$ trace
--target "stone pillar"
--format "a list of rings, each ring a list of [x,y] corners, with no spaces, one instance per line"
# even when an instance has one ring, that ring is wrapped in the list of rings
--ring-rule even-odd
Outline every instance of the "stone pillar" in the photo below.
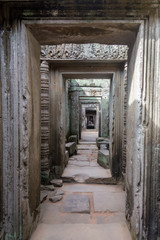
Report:
[[[49,122],[49,118],[50,120],[49,113],[49,66],[47,61],[43,61],[41,64],[40,70],[41,74],[41,178],[42,176],[41,181],[43,182],[47,182],[49,178],[50,169],[49,156],[49,127],[50,129]]]

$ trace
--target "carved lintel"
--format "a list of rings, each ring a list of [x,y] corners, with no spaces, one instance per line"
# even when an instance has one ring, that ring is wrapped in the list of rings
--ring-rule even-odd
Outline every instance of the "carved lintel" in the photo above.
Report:
[[[41,60],[92,60],[127,60],[128,54],[128,47],[125,45],[111,45],[99,44],[96,43],[92,44],[71,44],[53,45],[51,46],[47,45],[41,46]]]
[[[41,64],[40,70],[41,72],[41,171],[48,171],[50,167],[49,160],[49,66],[47,61],[43,61]]]

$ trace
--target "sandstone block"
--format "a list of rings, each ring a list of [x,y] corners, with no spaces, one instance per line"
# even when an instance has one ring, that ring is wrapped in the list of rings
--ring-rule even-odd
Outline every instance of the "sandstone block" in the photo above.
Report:
[[[54,179],[49,182],[54,185],[56,187],[62,187],[63,185],[63,181],[60,179]]]
[[[48,195],[46,193],[42,192],[41,191],[40,198],[40,203],[43,203],[46,199]]]
[[[69,159],[69,152],[67,151],[65,151],[65,166],[67,166]]]
[[[102,149],[103,147],[104,149],[104,144],[108,150],[109,148],[109,142],[111,142],[107,139],[105,139],[105,140],[97,142],[97,145],[98,149],[101,149],[101,145],[103,145]]]
[[[75,142],[70,142],[65,145],[66,146],[66,150],[69,152],[69,156],[70,156],[77,153],[77,146]]]
[[[101,149],[101,151],[100,149],[98,153],[98,157],[97,161],[99,165],[106,169],[109,168],[109,151],[107,150]]]
[[[71,135],[68,139],[69,142],[73,142],[78,143],[78,140],[77,135]]]
[[[51,191],[55,191],[53,190],[55,189],[53,185],[41,185],[41,190]]]
[[[54,203],[59,201],[64,197],[62,195],[58,195],[56,196],[50,197],[49,200]]]
[[[57,189],[54,194],[54,196],[63,195],[64,195],[64,191],[60,190],[62,189]]]

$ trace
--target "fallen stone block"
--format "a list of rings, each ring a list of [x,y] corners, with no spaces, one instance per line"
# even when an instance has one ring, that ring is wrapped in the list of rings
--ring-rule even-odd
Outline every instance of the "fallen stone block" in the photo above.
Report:
[[[105,145],[107,150],[108,149],[109,151],[109,145],[110,141],[106,139],[106,140],[101,141],[97,142],[97,145],[98,149],[101,149],[101,145],[103,145],[103,147],[102,147],[103,149]]]
[[[64,191],[60,190],[62,189],[57,189],[54,194],[54,196],[63,195],[64,195]]]
[[[106,169],[110,168],[109,167],[109,151],[107,150],[102,149],[98,151],[98,157],[97,161],[99,165]]]
[[[69,156],[70,156],[77,153],[77,146],[75,142],[70,142],[65,145],[66,146],[66,150],[69,152]]]
[[[41,191],[40,198],[40,203],[43,203],[46,199],[48,195],[46,193],[42,192]]]
[[[55,203],[61,200],[63,197],[62,195],[59,195],[51,197],[50,196],[49,200],[54,203]]]
[[[41,190],[51,191],[55,191],[53,190],[55,189],[53,185],[41,185]]]
[[[62,187],[63,185],[63,181],[60,179],[54,179],[49,182],[54,185],[56,187]]]
[[[65,151],[65,168],[67,166],[69,159],[69,152],[67,151]]]
[[[77,135],[72,135],[68,138],[68,142],[75,142],[77,145],[78,141]]]

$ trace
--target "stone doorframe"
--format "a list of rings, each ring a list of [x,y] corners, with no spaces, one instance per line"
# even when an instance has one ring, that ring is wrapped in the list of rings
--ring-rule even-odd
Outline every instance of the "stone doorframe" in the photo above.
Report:
[[[50,110],[51,108],[50,117],[50,163],[54,168],[57,175],[61,176],[64,169],[65,147],[65,109],[62,103],[66,102],[65,101],[65,81],[69,79],[77,79],[86,78],[90,79],[94,77],[98,79],[100,78],[109,79],[113,78],[112,82],[114,82],[114,94],[116,97],[113,96],[115,104],[113,107],[116,116],[118,116],[119,112],[121,108],[119,104],[118,112],[115,107],[119,102],[118,96],[120,96],[121,89],[119,86],[120,82],[122,81],[120,72],[124,70],[123,69],[122,64],[106,64],[95,67],[91,71],[89,65],[88,67],[86,62],[86,67],[81,67],[78,62],[78,66],[73,66],[69,67],[69,65],[65,66],[66,65],[55,68],[53,64],[50,64]],[[124,127],[119,123],[118,127],[114,128],[114,132],[112,135],[112,139],[113,145],[111,142],[110,148],[112,148],[110,156],[111,162],[113,162],[113,167],[111,164],[111,170],[114,176],[118,177],[122,173],[120,168],[121,164],[121,145],[120,141],[116,142],[117,136],[119,136],[121,127]],[[74,114],[77,119],[77,124],[72,131],[72,134],[78,134],[79,130],[79,111],[76,106],[76,109],[72,109],[72,114]],[[110,120],[116,127],[120,118],[116,117],[117,118]],[[77,96],[77,105],[79,100]],[[117,83],[118,85],[117,90],[116,90]]]
[[[80,126],[79,131],[81,136],[82,126],[82,115],[84,116],[86,112],[86,108],[91,108],[96,111],[96,125],[95,129],[99,132],[99,116],[100,104],[95,102],[95,100],[94,100],[90,103],[84,102],[82,99],[80,102],[80,112],[81,110],[80,119],[80,124],[79,124]],[[85,121],[84,125],[84,129],[88,129],[86,127],[86,120],[83,121]],[[83,112],[82,114],[82,110],[84,108],[85,113]]]
[[[32,141],[31,132],[38,139],[37,133],[30,123],[30,110],[36,117],[36,106],[32,107],[36,103],[40,111],[40,96],[33,101],[35,94],[31,90],[36,91],[35,82],[34,73],[28,70],[34,66],[37,72],[36,79],[38,88],[40,88],[40,76],[38,60],[40,51],[38,42],[33,38],[34,30],[39,25],[41,30],[45,26],[46,20],[37,21],[37,20],[22,22],[17,20],[9,29],[7,22],[3,24],[1,38],[1,60],[4,64],[1,69],[2,91],[2,116],[3,138],[3,190],[4,230],[6,238],[27,239],[31,233],[38,220],[38,214],[39,202],[37,198],[35,202],[29,200],[35,196],[30,196],[32,187],[36,188],[37,197],[39,193],[40,175],[40,150],[37,152],[38,160],[33,162],[30,160],[33,155]],[[130,46],[128,72],[128,101],[129,107],[127,117],[128,124],[127,129],[127,167],[126,176],[127,208],[127,215],[133,234],[141,239],[156,239],[158,229],[159,209],[159,183],[157,182],[159,178],[159,170],[158,166],[160,149],[159,144],[160,135],[159,114],[160,110],[159,97],[160,82],[159,78],[160,74],[160,40],[159,19],[160,15],[158,9],[151,12],[148,18],[143,21],[135,21],[125,20],[126,23],[134,22],[139,26],[135,41]],[[36,184],[32,186],[32,174],[29,174],[29,166],[33,172],[37,168],[37,175]],[[70,26],[71,21],[65,20],[64,24]],[[40,114],[37,115],[39,124],[40,122]],[[54,20],[47,23],[54,25]],[[94,22],[86,22],[93,26]],[[61,24],[57,19],[56,24]],[[114,25],[114,20],[109,22]],[[12,201],[12,205],[6,204]],[[40,133],[40,123],[38,127]],[[79,25],[80,21],[75,23]],[[31,65],[29,61],[33,61]],[[31,32],[26,29],[29,28]],[[21,61],[18,60],[20,56]]]

